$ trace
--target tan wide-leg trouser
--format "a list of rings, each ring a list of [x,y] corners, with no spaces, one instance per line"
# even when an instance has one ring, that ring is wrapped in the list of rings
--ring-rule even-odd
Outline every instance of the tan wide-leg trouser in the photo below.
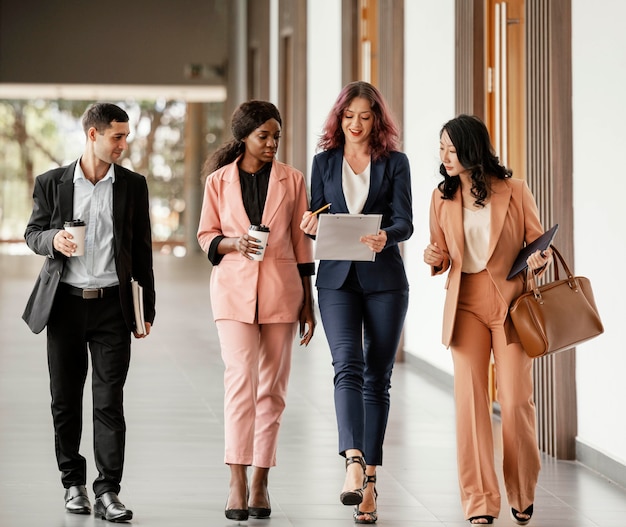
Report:
[[[489,396],[489,372],[491,352],[494,356],[497,396],[501,410],[504,481],[509,505],[522,512],[533,502],[540,466],[540,461],[536,435],[536,418],[533,397],[532,362],[519,343],[507,344],[504,329],[508,308],[500,296],[488,272],[484,271],[476,274],[463,274],[453,336],[451,345],[454,367],[458,467],[462,506],[466,518],[482,515],[498,517],[500,509],[500,493],[495,468],[491,408]]]

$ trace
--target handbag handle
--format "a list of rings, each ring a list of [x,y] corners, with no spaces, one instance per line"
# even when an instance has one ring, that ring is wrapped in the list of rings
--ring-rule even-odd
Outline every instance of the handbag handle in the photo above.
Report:
[[[578,292],[579,288],[578,283],[569,268],[561,254],[554,245],[549,245],[555,255],[557,256],[558,260],[555,264],[555,281],[559,281],[559,267],[558,262],[560,261],[567,277],[568,284],[573,291]],[[534,272],[527,268],[526,273],[524,291],[533,291],[534,297],[539,303],[543,303],[542,296],[536,281]]]

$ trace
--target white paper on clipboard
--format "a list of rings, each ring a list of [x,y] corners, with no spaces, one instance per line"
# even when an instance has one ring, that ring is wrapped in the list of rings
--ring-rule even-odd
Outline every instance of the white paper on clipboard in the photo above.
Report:
[[[376,253],[359,240],[361,236],[375,234],[379,232],[382,219],[382,214],[320,214],[316,238],[314,258],[318,260],[340,260],[363,261],[375,261]]]

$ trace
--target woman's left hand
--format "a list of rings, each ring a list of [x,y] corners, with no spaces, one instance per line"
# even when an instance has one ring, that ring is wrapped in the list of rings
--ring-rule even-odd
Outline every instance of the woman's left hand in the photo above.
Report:
[[[538,250],[532,254],[527,258],[527,264],[530,270],[534,272],[537,278],[541,277],[546,271],[549,265],[552,261],[552,257],[553,253],[551,247],[543,251]]]
[[[368,246],[373,252],[380,253],[385,247],[387,240],[387,234],[385,230],[380,230],[378,234],[374,235],[368,235],[360,237],[360,241]]]
[[[314,333],[316,322],[313,306],[309,302],[305,302],[300,312],[299,319],[299,333],[301,338],[300,345],[308,345],[312,338]]]

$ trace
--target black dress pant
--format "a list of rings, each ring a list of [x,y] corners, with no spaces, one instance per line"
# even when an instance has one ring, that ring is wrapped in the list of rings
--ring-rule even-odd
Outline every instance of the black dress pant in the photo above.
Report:
[[[123,409],[123,390],[130,362],[130,332],[124,321],[118,295],[97,299],[85,299],[72,295],[61,285],[57,293],[47,328],[47,344],[52,402],[51,407],[55,433],[55,448],[58,466],[62,474],[63,487],[86,484],[86,460],[79,452],[83,422],[83,394],[88,368],[88,349],[92,359],[92,380],[94,452],[98,475],[93,484],[93,490],[96,497],[106,492],[119,492],[123,469],[126,427]]]

